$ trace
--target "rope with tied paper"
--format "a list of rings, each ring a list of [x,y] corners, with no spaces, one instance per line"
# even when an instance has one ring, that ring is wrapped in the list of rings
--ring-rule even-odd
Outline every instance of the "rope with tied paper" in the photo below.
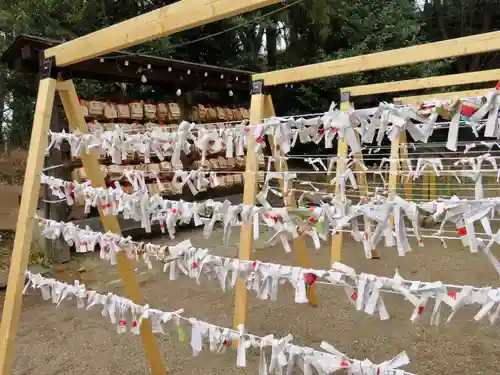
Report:
[[[231,341],[238,341],[236,364],[238,368],[246,367],[247,349],[254,348],[260,350],[259,375],[272,374],[283,374],[284,369],[290,375],[295,367],[301,369],[305,375],[312,375],[313,369],[323,375],[332,374],[346,370],[353,375],[413,375],[398,368],[410,363],[408,356],[403,352],[391,360],[376,364],[366,359],[363,361],[351,359],[326,342],[320,344],[322,351],[300,346],[291,343],[293,337],[289,335],[280,339],[270,335],[262,337],[246,333],[243,325],[239,325],[237,330],[219,326],[195,318],[183,316],[183,309],[171,312],[166,312],[143,305],[137,305],[130,300],[111,293],[103,294],[90,290],[77,281],[72,285],[26,271],[27,282],[23,291],[25,295],[29,287],[40,290],[44,300],[50,300],[59,306],[63,300],[76,299],[78,308],[90,309],[95,306],[102,306],[102,315],[109,317],[112,324],[116,324],[118,333],[123,334],[129,331],[138,336],[141,324],[146,319],[151,320],[153,333],[165,334],[165,324],[171,322],[175,325],[179,341],[186,341],[186,335],[182,323],[191,325],[190,345],[195,357],[203,351],[204,341],[208,341],[209,351],[219,353],[225,352]],[[271,348],[269,366],[267,362],[266,348]]]
[[[187,240],[172,246],[157,246],[145,253],[149,256],[141,259],[151,267],[150,256],[154,256],[164,263],[163,272],[169,272],[169,280],[174,281],[182,274],[200,284],[203,278],[218,281],[223,292],[234,288],[238,278],[244,280],[247,289],[253,291],[259,299],[276,301],[278,297],[278,286],[286,283],[291,285],[295,291],[294,301],[299,304],[308,302],[307,290],[312,284],[317,283],[343,287],[358,311],[363,311],[373,316],[376,311],[382,321],[390,318],[382,297],[380,293],[387,292],[401,295],[416,307],[411,317],[412,323],[420,318],[429,299],[436,299],[430,321],[432,325],[439,325],[441,303],[448,305],[452,311],[446,322],[450,322],[457,310],[466,305],[482,305],[475,318],[478,322],[488,315],[491,323],[495,323],[500,311],[500,288],[483,287],[479,288],[468,286],[453,285],[435,282],[410,281],[402,279],[397,270],[395,276],[391,278],[362,273],[358,275],[354,269],[336,262],[330,270],[308,269],[258,261],[247,261],[214,255],[207,250],[193,247],[191,241]],[[118,249],[114,251],[125,251],[128,257],[137,259],[137,253],[130,252],[128,248]],[[51,239],[55,239],[58,231],[44,229],[43,235],[52,234]],[[107,259],[113,261],[115,254]],[[49,225],[47,229],[55,229]],[[79,240],[85,240],[82,235]],[[155,256],[154,250],[159,251]]]
[[[396,139],[401,132],[407,130],[415,141],[426,143],[432,134],[438,115],[442,114],[441,107],[432,109],[430,113],[420,114],[415,106],[397,106],[382,102],[378,107],[369,109],[341,111],[332,102],[331,109],[321,116],[310,118],[283,118],[275,117],[264,119],[263,123],[250,126],[246,124],[229,128],[208,130],[183,121],[174,134],[153,128],[141,134],[127,134],[119,127],[113,131],[98,129],[93,133],[49,133],[50,140],[47,152],[52,147],[60,148],[62,141],[66,140],[70,145],[72,156],[77,156],[92,149],[98,149],[109,155],[115,164],[120,164],[129,151],[136,152],[144,157],[147,164],[153,154],[162,161],[167,156],[171,157],[173,165],[180,165],[181,151],[189,155],[193,144],[201,153],[203,162],[208,153],[225,152],[226,157],[243,156],[247,145],[249,133],[255,139],[254,150],[258,155],[262,154],[265,135],[271,135],[283,153],[287,154],[298,140],[302,143],[314,142],[318,144],[324,140],[326,149],[333,148],[333,140],[337,137],[347,142],[352,154],[361,152],[361,145],[356,136],[356,132],[360,133],[362,143],[373,143],[376,131],[378,131],[377,142],[380,147],[386,134],[390,140]],[[496,92],[488,93],[488,101],[474,114],[468,118],[466,123],[472,130],[476,137],[479,137],[478,131],[485,127],[485,136],[500,138],[500,128],[498,121],[499,104],[492,105],[500,100]],[[460,108],[445,109],[453,114],[448,135],[447,149],[457,151],[458,133],[458,123],[461,117]],[[488,118],[486,122],[481,121],[487,114]]]
[[[338,231],[350,226],[352,238],[363,244],[366,258],[371,258],[371,249],[376,247],[383,237],[387,247],[396,246],[401,257],[411,250],[404,221],[404,217],[410,221],[419,246],[423,247],[419,229],[419,209],[428,212],[435,222],[441,222],[441,227],[435,234],[439,236],[446,223],[450,222],[454,224],[465,246],[469,246],[472,253],[476,253],[480,248],[480,242],[475,233],[474,222],[479,221],[488,235],[493,236],[490,221],[500,209],[500,197],[477,200],[461,200],[454,196],[450,199],[439,199],[418,204],[406,201],[398,196],[391,199],[378,194],[355,204],[345,199],[341,201],[334,199],[317,207],[279,208],[240,204],[234,206],[230,201],[216,202],[210,200],[198,202],[173,201],[164,199],[158,195],[150,196],[145,188],[129,194],[124,192],[119,183],[115,183],[115,188],[93,188],[87,183],[83,184],[42,176],[42,183],[49,184],[54,195],[59,198],[66,198],[69,204],[74,203],[73,198],[85,200],[85,211],[89,212],[91,206],[101,206],[104,215],[115,215],[123,213],[124,218],[141,222],[141,227],[150,233],[152,223],[158,222],[163,233],[167,230],[171,238],[175,238],[175,228],[178,223],[188,223],[193,220],[195,226],[204,226],[203,232],[206,239],[210,236],[216,223],[222,222],[224,229],[223,243],[227,246],[233,227],[247,225],[252,221],[254,226],[254,239],[258,239],[261,224],[275,231],[269,243],[280,240],[286,251],[291,252],[289,237],[296,238],[300,235],[306,235],[311,237],[317,250],[321,246],[320,239],[326,240]],[[366,230],[362,233],[358,222],[361,218],[375,222],[375,231]],[[490,248],[483,248],[496,270],[500,273]],[[392,230],[391,217],[394,217],[395,231]]]

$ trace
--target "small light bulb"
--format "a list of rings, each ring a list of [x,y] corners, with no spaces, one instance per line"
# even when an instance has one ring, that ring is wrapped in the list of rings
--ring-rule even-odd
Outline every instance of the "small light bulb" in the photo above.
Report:
[[[100,61],[102,63],[104,63],[104,58],[101,58]]]
[[[170,67],[168,67],[168,71],[171,72],[172,70],[172,68]]]
[[[232,90],[229,90],[229,96],[232,97],[234,95]]]
[[[208,76],[208,72],[205,72],[204,76],[205,75],[206,78]]]
[[[176,92],[176,95],[179,96],[182,94],[181,88],[180,90],[179,88]]]
[[[144,75],[141,76],[141,81],[142,83],[146,83],[147,81],[147,77]]]
[[[148,64],[147,66],[147,70],[148,68],[150,71],[151,67],[151,64]]]
[[[239,77],[236,77],[235,80],[238,81],[239,79]]]
[[[129,66],[129,61],[125,61],[124,64],[125,66]]]
[[[224,77],[223,73],[220,77],[222,80]]]
[[[192,71],[188,70],[187,72],[188,76],[191,72]]]

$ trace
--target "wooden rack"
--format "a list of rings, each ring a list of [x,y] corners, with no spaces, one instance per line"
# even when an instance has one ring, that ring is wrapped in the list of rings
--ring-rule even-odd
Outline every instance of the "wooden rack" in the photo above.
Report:
[[[0,374],[7,375],[11,372],[13,348],[20,317],[23,287],[25,279],[24,272],[28,264],[30,246],[32,239],[37,202],[40,191],[40,174],[43,164],[55,95],[59,93],[71,130],[89,132],[73,81],[65,75],[64,67],[128,47],[195,27],[278,3],[281,0],[209,0],[201,2],[197,0],[183,0],[59,45],[46,50],[43,61],[26,170],[9,275],[8,284],[0,329]],[[123,252],[117,252],[117,265],[127,298],[138,304],[144,304],[144,299],[139,288],[132,263]],[[152,374],[157,375],[166,373],[152,329],[150,320],[145,320],[140,328],[141,338]],[[83,164],[92,182],[93,187],[105,187],[105,180],[100,168],[98,156],[95,152],[81,155]],[[121,232],[116,216],[103,216],[101,208],[100,216],[105,231],[110,231],[117,234]]]
[[[250,124],[260,124],[264,118],[275,115],[270,92],[271,86],[290,84],[305,81],[404,65],[500,50],[500,31],[426,44],[347,58],[252,75],[253,85],[250,112]],[[244,195],[244,204],[255,204],[257,191],[255,178],[256,164],[256,157],[252,149],[253,139],[249,139]],[[236,288],[234,326],[246,323],[248,303],[247,292],[243,282],[239,281]],[[400,167],[398,161],[399,157],[407,157],[406,142],[406,134],[402,134],[391,144],[391,162],[390,171],[397,171]],[[240,259],[250,259],[253,247],[252,226],[244,226],[241,230],[241,238],[239,254]],[[347,142],[339,139],[337,147],[337,162],[336,171],[337,175],[341,174],[345,169],[347,161]],[[310,267],[307,251],[303,238],[300,237],[294,240],[293,246],[302,267]],[[341,260],[342,232],[334,235],[332,239],[330,264]],[[347,110],[351,105],[350,101],[351,93],[345,88],[341,93],[341,110]],[[395,194],[397,185],[397,173],[390,173],[389,186],[391,194]],[[492,77],[497,77],[498,71],[490,74],[485,74],[481,78],[466,76],[463,80],[479,79],[488,80]],[[315,290],[311,289],[310,301],[316,302]],[[279,155],[279,150],[273,149],[273,155]],[[360,183],[362,190],[366,183]],[[356,158],[362,158],[362,155],[355,155]],[[338,183],[335,191],[338,195]],[[288,204],[293,205],[293,201]]]

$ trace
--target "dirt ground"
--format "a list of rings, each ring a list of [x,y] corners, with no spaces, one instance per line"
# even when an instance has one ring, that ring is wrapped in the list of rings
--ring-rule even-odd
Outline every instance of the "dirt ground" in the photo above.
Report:
[[[16,185],[0,184],[0,195],[2,198],[2,204],[0,204],[0,230],[15,230],[17,221],[19,203],[19,199],[21,195],[22,191],[22,185]]]
[[[280,337],[292,332],[295,343],[318,348],[323,339],[353,358],[361,359],[368,358],[377,363],[390,359],[405,349],[412,363],[404,369],[420,374],[495,374],[500,372],[500,361],[496,360],[500,345],[499,328],[473,322],[476,309],[462,309],[448,326],[443,323],[438,327],[429,327],[429,315],[424,315],[423,322],[412,324],[409,319],[412,311],[410,303],[395,295],[383,295],[392,319],[385,322],[355,310],[348,301],[343,289],[330,286],[318,285],[319,308],[294,304],[292,288],[280,286],[278,301],[259,301],[250,293],[247,329],[252,333],[263,334],[273,333]],[[128,334],[118,335],[114,326],[96,310],[84,311],[77,309],[75,301],[64,301],[59,308],[43,300],[37,292],[31,292],[24,299],[20,326],[15,347],[14,374],[54,375],[59,374],[148,374],[149,372],[139,337]],[[448,241],[449,249],[443,249],[440,241],[426,240],[424,248],[415,247],[413,252],[405,257],[398,257],[395,249],[379,249],[382,260],[365,260],[361,247],[346,235],[342,261],[358,270],[383,275],[393,275],[395,269],[399,268],[402,276],[408,279],[430,280],[479,286],[498,285],[498,277],[484,255],[470,253],[459,246],[458,241]],[[159,263],[150,272],[140,264],[136,272],[149,305],[168,311],[184,307],[186,316],[196,317],[222,326],[231,326],[233,310],[233,291],[223,293],[216,283],[205,280],[200,286],[183,276],[177,281],[169,281]],[[247,369],[236,369],[236,353],[212,354],[206,349],[201,356],[194,358],[188,343],[181,343],[172,335],[157,336],[168,374],[257,374],[258,352],[250,354]],[[98,258],[97,253],[77,257],[68,265],[56,267],[52,272],[54,277],[68,281],[78,278],[96,290],[123,294],[116,269]],[[152,242],[176,242],[189,238],[196,246],[209,247],[219,255],[236,256],[239,242],[239,231],[234,231],[230,248],[221,246],[221,231],[215,232],[209,241],[204,239],[200,230],[184,229],[174,241],[170,241],[166,236],[152,239]],[[263,233],[257,242],[255,255],[257,259],[286,264],[296,264],[294,254],[286,254],[280,245],[272,247],[265,244],[271,233]],[[326,243],[319,251],[311,250],[313,265],[318,268],[328,268],[329,248]],[[443,306],[442,321],[447,317],[448,310]],[[83,266],[86,271],[80,274],[76,271]]]

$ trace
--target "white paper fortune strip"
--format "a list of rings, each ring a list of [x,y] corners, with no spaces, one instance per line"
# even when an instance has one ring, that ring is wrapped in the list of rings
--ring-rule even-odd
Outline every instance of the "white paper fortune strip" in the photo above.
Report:
[[[108,259],[115,265],[117,251],[125,251],[129,259],[142,260],[151,268],[151,258],[155,258],[164,263],[164,272],[169,271],[169,280],[176,280],[181,273],[193,279],[200,285],[203,276],[218,281],[223,292],[234,287],[238,278],[245,280],[247,289],[254,291],[260,300],[277,300],[279,284],[289,283],[295,290],[295,303],[308,303],[306,289],[315,282],[344,287],[347,294],[359,311],[364,311],[371,315],[378,311],[380,319],[385,320],[390,318],[380,293],[387,292],[401,294],[416,307],[410,320],[415,321],[422,315],[425,305],[430,298],[436,299],[434,310],[431,317],[431,324],[438,325],[440,308],[442,301],[452,308],[452,313],[448,319],[449,322],[456,311],[464,305],[479,304],[483,306],[475,318],[479,322],[488,312],[492,325],[499,314],[494,315],[493,308],[500,311],[500,289],[494,289],[490,287],[478,288],[445,284],[438,282],[406,281],[397,274],[394,278],[389,278],[367,274],[357,274],[352,268],[336,262],[331,270],[317,270],[256,261],[247,261],[213,255],[206,249],[193,248],[190,241],[184,241],[173,246],[165,246],[135,242],[111,233],[104,234],[80,229],[69,223],[58,223],[51,220],[41,219],[42,236],[56,240],[60,235],[70,244],[75,244],[77,251],[94,251],[96,244],[100,246],[102,259]],[[455,299],[465,290],[469,292],[458,304]]]
[[[340,352],[326,342],[321,343],[321,351],[292,344],[293,337],[289,335],[280,339],[270,335],[262,337],[246,333],[243,325],[238,326],[238,330],[218,326],[198,319],[183,316],[183,310],[167,312],[135,304],[131,300],[110,293],[104,294],[89,290],[77,281],[72,285],[25,271],[28,281],[23,291],[25,295],[29,287],[40,290],[43,298],[51,301],[58,306],[64,300],[76,299],[78,308],[102,307],[102,316],[108,316],[112,324],[116,325],[118,334],[129,332],[138,335],[140,326],[145,319],[150,319],[154,333],[164,334],[166,329],[176,329],[179,341],[187,341],[184,325],[191,326],[190,345],[195,356],[202,352],[204,346],[208,346],[210,352],[223,353],[233,340],[238,342],[236,367],[246,367],[247,350],[252,348],[260,351],[259,374],[283,374],[284,370],[288,375],[296,368],[302,370],[305,375],[312,375],[314,370],[322,375],[332,374],[346,370],[352,375],[413,375],[398,368],[410,363],[405,351],[388,361],[376,365],[367,359],[362,361],[350,358]],[[270,351],[270,360],[268,365],[267,358]]]
[[[122,213],[124,217],[141,222],[141,227],[150,233],[152,223],[159,223],[162,231],[167,231],[172,239],[175,235],[175,228],[178,223],[189,223],[192,219],[196,226],[204,225],[204,234],[207,238],[212,232],[216,222],[222,222],[224,229],[223,242],[227,244],[233,227],[250,224],[252,220],[255,227],[254,238],[258,239],[260,225],[270,228],[275,232],[269,242],[280,240],[286,251],[292,251],[288,241],[301,235],[307,235],[312,238],[316,248],[321,246],[320,239],[326,240],[334,233],[349,228],[354,239],[363,243],[366,258],[372,257],[370,249],[375,248],[384,237],[386,246],[396,246],[401,257],[411,250],[408,240],[408,231],[404,224],[404,217],[412,223],[412,234],[416,236],[418,246],[424,247],[419,226],[419,212],[424,211],[429,213],[436,222],[441,222],[441,226],[435,237],[441,236],[445,223],[451,222],[456,226],[458,234],[473,253],[483,250],[500,274],[500,267],[491,254],[491,246],[499,242],[498,235],[492,232],[490,221],[500,210],[500,197],[469,200],[462,200],[455,196],[449,199],[439,199],[419,204],[407,201],[400,197],[389,198],[379,195],[361,201],[356,204],[349,200],[334,200],[316,207],[301,207],[297,209],[271,207],[268,203],[262,207],[242,204],[234,205],[229,202],[215,202],[211,200],[200,202],[191,202],[167,200],[158,195],[150,196],[147,190],[138,183],[134,192],[130,194],[124,192],[119,183],[115,182],[115,188],[94,188],[88,183],[69,182],[59,179],[42,175],[41,182],[50,186],[52,193],[58,198],[65,198],[70,205],[74,203],[74,199],[85,200],[85,212],[89,212],[91,206],[101,206],[104,215],[115,215]],[[358,222],[362,218],[364,222],[375,222],[375,231],[367,230],[361,235]],[[476,235],[474,227],[475,222],[480,223],[485,231],[481,238]],[[396,231],[391,230],[391,216],[394,217]],[[265,193],[260,198],[264,203]],[[487,247],[484,241],[489,241]]]
[[[326,148],[333,148],[333,141],[335,137],[346,140],[352,153],[361,152],[361,145],[356,136],[356,132],[361,133],[361,143],[373,143],[376,131],[378,131],[377,141],[380,146],[385,135],[393,141],[403,131],[408,131],[415,141],[427,142],[435,127],[438,116],[437,106],[429,109],[426,117],[418,113],[419,108],[410,105],[404,106],[382,103],[376,108],[357,110],[339,111],[332,102],[330,110],[321,116],[306,119],[302,118],[283,118],[275,117],[266,119],[264,123],[250,126],[245,122],[230,128],[210,130],[184,121],[179,125],[177,132],[171,133],[156,129],[149,130],[141,134],[127,134],[121,126],[111,131],[100,129],[92,133],[50,133],[50,142],[48,148],[54,147],[59,148],[63,139],[70,144],[72,156],[77,156],[92,149],[96,149],[110,156],[114,164],[120,164],[129,152],[136,152],[144,156],[145,162],[149,164],[151,156],[155,155],[161,160],[168,156],[174,165],[181,165],[180,156],[182,151],[189,155],[193,146],[201,152],[203,161],[208,153],[225,152],[227,157],[243,156],[250,132],[256,141],[254,151],[260,154],[265,144],[264,139],[266,135],[271,135],[286,155],[298,140],[302,143],[314,142],[318,144],[324,139]],[[490,100],[465,122],[471,128],[477,138],[479,129],[485,127],[485,136],[500,138],[500,127],[496,125],[500,105],[493,105]],[[447,148],[456,151],[461,108],[448,108],[456,113],[451,122],[448,137]],[[496,97],[497,93],[493,91],[489,96]]]

